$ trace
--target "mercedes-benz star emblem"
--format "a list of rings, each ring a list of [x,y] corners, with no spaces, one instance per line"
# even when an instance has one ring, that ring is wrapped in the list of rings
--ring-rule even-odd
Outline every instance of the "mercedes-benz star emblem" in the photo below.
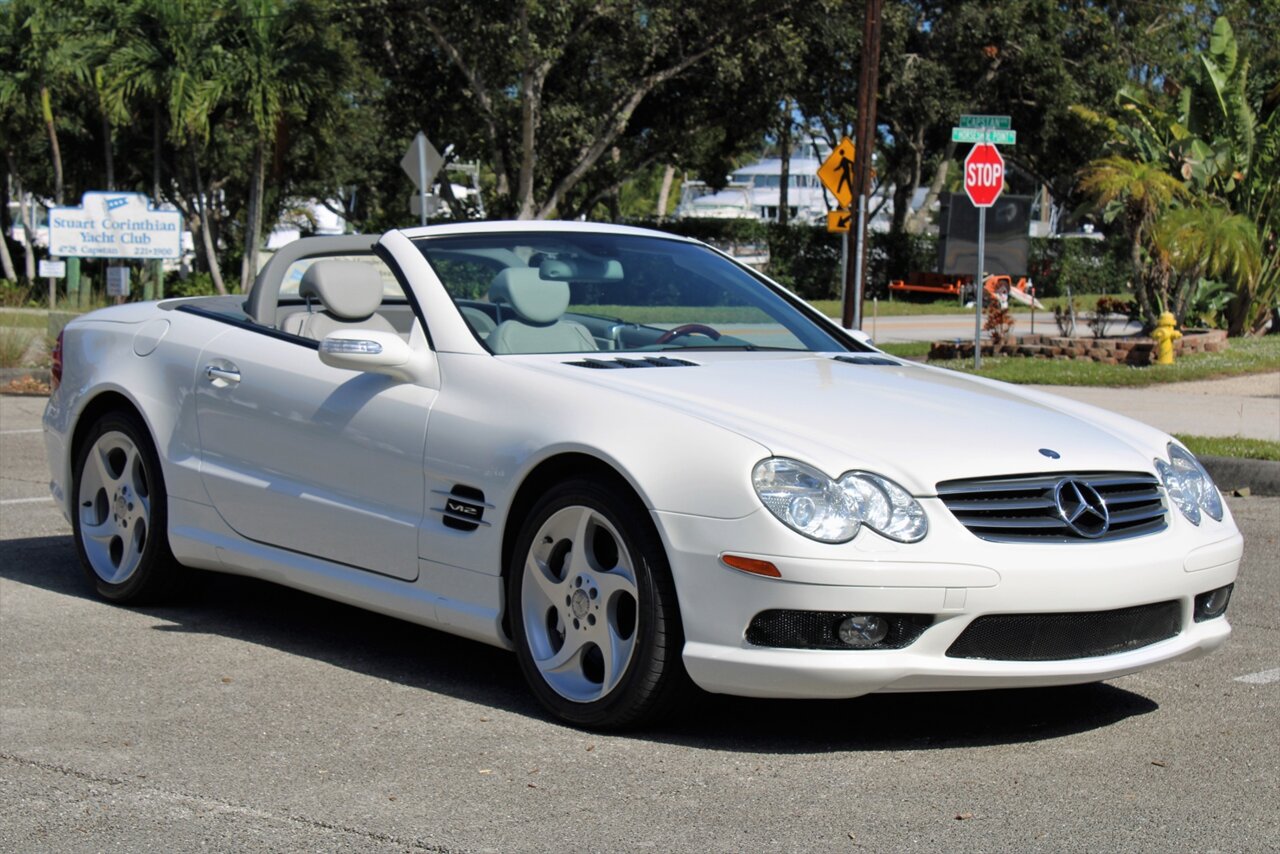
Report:
[[[1065,478],[1057,483],[1054,490],[1054,499],[1058,514],[1072,532],[1081,537],[1092,539],[1105,535],[1110,527],[1110,515],[1105,501],[1098,491],[1085,482],[1074,478]]]

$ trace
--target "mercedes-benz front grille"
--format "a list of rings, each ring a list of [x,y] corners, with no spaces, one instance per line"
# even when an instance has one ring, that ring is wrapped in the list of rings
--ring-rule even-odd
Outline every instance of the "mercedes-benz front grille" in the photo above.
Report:
[[[1110,541],[1159,532],[1167,526],[1167,510],[1157,477],[1144,473],[1084,472],[947,481],[937,485],[937,494],[958,521],[980,538],[993,541],[1037,543]]]

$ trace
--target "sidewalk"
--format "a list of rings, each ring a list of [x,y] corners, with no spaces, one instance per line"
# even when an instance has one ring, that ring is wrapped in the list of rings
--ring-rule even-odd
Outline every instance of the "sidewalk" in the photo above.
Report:
[[[1035,388],[1122,414],[1171,433],[1225,437],[1239,436],[1280,442],[1280,372],[1223,379],[1166,384],[1143,388],[1074,387],[1041,385]],[[1227,492],[1246,487],[1257,495],[1280,495],[1280,462],[1223,457],[1201,457],[1202,461],[1220,488]]]
[[[1033,388],[1110,410],[1154,426],[1166,432],[1210,436],[1231,436],[1280,441],[1280,371],[1223,379],[1164,384],[1143,388],[1086,387],[1041,385]]]

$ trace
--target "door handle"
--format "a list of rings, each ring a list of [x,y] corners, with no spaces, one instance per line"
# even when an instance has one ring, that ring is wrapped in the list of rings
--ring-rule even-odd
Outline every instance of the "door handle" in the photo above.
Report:
[[[206,369],[206,377],[211,381],[216,381],[220,380],[229,383],[238,383],[241,379],[241,373],[237,370],[208,366]]]

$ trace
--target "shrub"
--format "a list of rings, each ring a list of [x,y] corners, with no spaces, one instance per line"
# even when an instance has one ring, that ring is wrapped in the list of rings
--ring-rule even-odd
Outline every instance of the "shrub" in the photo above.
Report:
[[[1054,319],[1061,337],[1073,337],[1075,329],[1075,310],[1073,300],[1069,300],[1062,304],[1055,305],[1054,310]]]
[[[1130,319],[1138,317],[1139,310],[1136,301],[1118,299],[1102,295],[1097,301],[1094,312],[1089,318],[1087,323],[1095,339],[1105,337],[1114,321],[1114,316],[1118,314]]]
[[[991,300],[987,304],[983,329],[989,333],[993,345],[998,346],[1008,341],[1009,334],[1015,322],[1013,314],[997,300]]]
[[[1112,293],[1126,288],[1130,270],[1123,246],[1115,239],[1103,241],[1078,239],[1046,238],[1034,238],[1030,241],[1028,271],[1035,283],[1037,296],[1062,296],[1068,294]]]
[[[9,327],[0,327],[0,368],[9,368],[20,367],[23,363],[26,354],[35,338],[36,333],[28,329]]]
[[[217,293],[211,275],[207,273],[193,273],[185,278],[167,278],[165,282],[165,297],[184,297],[212,295]]]

